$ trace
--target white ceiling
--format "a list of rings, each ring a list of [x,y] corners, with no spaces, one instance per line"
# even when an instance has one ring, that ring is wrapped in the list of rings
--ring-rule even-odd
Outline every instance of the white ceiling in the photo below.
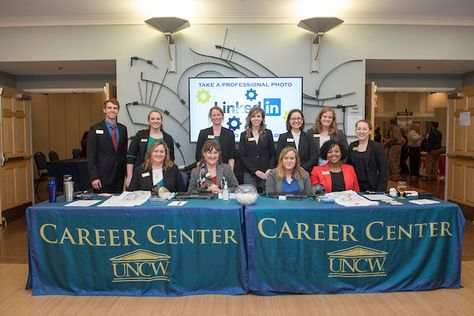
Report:
[[[215,23],[236,24],[286,23],[295,24],[301,19],[322,16],[335,16],[349,23],[429,24],[442,25],[474,25],[474,0],[306,0],[144,0],[1,0],[0,26],[64,25],[85,24],[136,24],[154,16],[175,16],[190,20],[191,24]]]
[[[320,16],[336,16],[346,23],[385,24],[456,25],[474,26],[474,0],[289,0],[106,0],[0,0],[0,27],[64,25],[142,24],[144,20],[154,16],[175,16],[189,20],[191,24],[207,24],[211,23],[240,24],[286,23],[295,25],[302,19]],[[115,73],[115,61],[52,61],[50,62],[16,62],[0,63],[0,71],[19,76],[34,75],[78,75],[111,74]],[[462,74],[474,70],[473,61],[420,61],[378,60],[366,62],[368,73],[402,73],[425,74],[429,73],[452,74]]]

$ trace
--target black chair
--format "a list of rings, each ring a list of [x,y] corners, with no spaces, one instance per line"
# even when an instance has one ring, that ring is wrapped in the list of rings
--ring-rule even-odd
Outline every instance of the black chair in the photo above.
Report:
[[[49,156],[49,160],[51,161],[55,161],[59,160],[59,155],[53,150],[54,151],[50,151],[48,155]]]
[[[46,155],[42,152],[38,152],[34,154],[34,159],[37,169],[39,178],[36,184],[35,189],[35,193],[38,198],[37,191],[39,184],[42,180],[47,180],[49,175],[48,173]]]
[[[81,157],[81,149],[77,148],[74,148],[72,151],[72,155],[74,159],[76,159]]]

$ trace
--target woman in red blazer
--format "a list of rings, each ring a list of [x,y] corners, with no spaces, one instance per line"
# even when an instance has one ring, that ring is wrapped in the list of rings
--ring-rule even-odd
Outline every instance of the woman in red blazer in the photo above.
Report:
[[[320,184],[324,186],[326,192],[330,192],[350,190],[358,192],[360,191],[356,174],[354,168],[350,165],[342,163],[341,160],[344,160],[347,156],[347,149],[337,141],[333,140],[329,140],[321,147],[320,156],[321,158],[329,162],[325,165],[313,167],[311,174],[311,185],[314,186]]]

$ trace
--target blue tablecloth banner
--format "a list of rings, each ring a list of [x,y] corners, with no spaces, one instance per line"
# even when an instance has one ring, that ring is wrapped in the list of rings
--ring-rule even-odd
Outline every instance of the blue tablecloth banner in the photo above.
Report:
[[[165,207],[148,204],[138,207],[65,207],[63,203],[43,203],[27,209],[27,219],[29,243],[30,273],[28,285],[32,288],[33,295],[57,294],[66,295],[88,295],[173,296],[214,293],[229,294],[245,294],[248,290],[245,247],[243,235],[243,209],[234,200],[227,204],[220,201],[190,201],[183,207]]]
[[[461,255],[464,221],[463,214],[457,205],[445,202],[423,206],[411,204],[405,198],[403,206],[341,207],[334,204],[322,204],[311,200],[297,201],[279,201],[260,197],[256,204],[245,209],[245,215],[249,277],[249,291],[266,295],[282,293],[356,293],[412,290],[416,291],[440,288],[460,288]]]

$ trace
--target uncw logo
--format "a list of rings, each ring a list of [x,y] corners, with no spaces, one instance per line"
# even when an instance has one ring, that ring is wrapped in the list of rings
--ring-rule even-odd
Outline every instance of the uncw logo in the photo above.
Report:
[[[348,278],[371,277],[382,277],[387,276],[384,267],[388,253],[386,252],[358,245],[348,248],[327,253],[329,260],[329,277],[343,277]]]
[[[169,278],[167,272],[168,267],[171,257],[165,254],[156,253],[148,250],[139,249],[134,251],[111,258],[112,266],[114,277],[113,282],[148,282],[160,280],[169,281]]]

